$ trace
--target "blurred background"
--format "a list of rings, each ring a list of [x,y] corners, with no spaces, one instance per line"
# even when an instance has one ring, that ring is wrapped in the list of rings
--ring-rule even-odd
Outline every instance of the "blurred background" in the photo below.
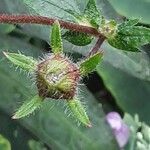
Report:
[[[49,44],[50,28],[49,26],[21,24],[14,24],[10,25],[6,24],[0,24],[0,134],[4,136],[8,141],[6,141],[2,138],[0,138],[0,143],[4,143],[0,150],[10,150],[8,140],[11,145],[12,150],[96,150],[103,150],[107,149],[112,150],[117,150],[118,146],[110,129],[105,120],[105,114],[111,111],[117,111],[123,116],[126,111],[132,115],[138,114],[141,121],[144,121],[148,124],[150,124],[150,68],[150,45],[143,46],[140,53],[128,52],[123,52],[112,47],[106,42],[101,46],[104,51],[104,58],[101,64],[97,68],[95,72],[82,80],[83,85],[80,86],[82,101],[86,102],[87,110],[93,124],[93,128],[87,130],[86,128],[77,125],[76,121],[72,118],[68,117],[64,112],[63,102],[58,102],[47,100],[41,110],[35,112],[35,114],[19,120],[12,120],[11,117],[20,105],[26,100],[30,99],[37,92],[36,87],[25,72],[19,70],[4,58],[2,51],[16,52],[20,51],[24,54],[37,58],[41,57],[51,51],[51,48]],[[0,13],[17,14],[29,14],[40,15],[50,17],[55,17],[72,22],[72,16],[62,8],[74,10],[78,12],[82,12],[88,0],[36,0],[0,0]],[[126,19],[140,19],[140,24],[149,28],[150,22],[150,0],[128,0],[124,1],[116,0],[97,0],[98,9],[101,9],[102,13],[108,20],[113,19],[119,22]],[[94,44],[95,40],[90,44],[83,47],[74,45],[63,39],[65,53],[74,59],[75,62],[81,59],[91,48]]]

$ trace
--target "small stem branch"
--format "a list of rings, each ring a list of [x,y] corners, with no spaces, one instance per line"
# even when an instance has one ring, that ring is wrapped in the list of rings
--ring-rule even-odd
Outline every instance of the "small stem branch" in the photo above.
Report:
[[[0,23],[17,24],[22,24],[26,23],[35,24],[48,25],[52,25],[56,19],[57,20],[59,21],[61,27],[67,29],[75,31],[80,32],[86,33],[92,35],[96,37],[101,37],[101,36],[103,37],[104,36],[100,33],[94,28],[86,26],[81,25],[74,23],[69,22],[58,19],[51,18],[40,16],[24,15],[14,15],[4,14],[0,14]]]
[[[102,44],[106,38],[103,36],[100,37],[100,35],[96,43],[92,49],[90,51],[87,57],[89,57],[94,54],[98,52]]]

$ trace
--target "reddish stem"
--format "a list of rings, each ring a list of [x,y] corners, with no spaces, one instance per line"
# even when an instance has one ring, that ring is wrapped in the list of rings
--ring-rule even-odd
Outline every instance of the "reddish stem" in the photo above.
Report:
[[[99,37],[96,43],[87,56],[88,57],[89,57],[94,54],[98,52],[102,44],[106,38],[104,36],[100,36],[102,37]]]
[[[48,25],[52,25],[56,19],[57,20],[58,20],[60,24],[61,27],[67,29],[71,30],[85,33],[98,37],[98,36],[101,37],[105,37],[94,28],[86,26],[81,25],[74,23],[69,22],[58,19],[51,18],[40,16],[24,15],[14,15],[4,14],[0,14],[0,23],[17,24],[22,24],[26,23],[37,24]]]

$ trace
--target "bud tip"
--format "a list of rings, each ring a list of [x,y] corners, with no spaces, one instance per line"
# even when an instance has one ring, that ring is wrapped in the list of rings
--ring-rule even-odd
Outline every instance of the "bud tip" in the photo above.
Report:
[[[4,56],[8,57],[7,56],[7,52],[3,51],[2,54],[3,52]]]
[[[10,117],[14,120],[18,119],[15,114],[14,116]]]
[[[87,124],[87,127],[92,128],[92,126],[91,122]]]

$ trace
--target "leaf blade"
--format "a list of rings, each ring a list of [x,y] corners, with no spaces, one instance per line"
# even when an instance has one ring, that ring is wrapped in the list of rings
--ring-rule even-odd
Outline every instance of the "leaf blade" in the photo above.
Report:
[[[90,44],[93,39],[93,37],[88,35],[84,33],[81,33],[73,31],[69,31],[65,32],[65,34],[63,36],[64,39],[75,45],[80,46],[84,46]]]
[[[114,47],[122,50],[131,51],[139,51],[141,47],[142,46],[146,44],[150,43],[150,29],[145,27],[140,26],[136,26],[137,22],[137,18],[136,20],[130,20],[125,22],[118,25],[117,31],[114,37],[110,38],[108,38],[108,43]]]

